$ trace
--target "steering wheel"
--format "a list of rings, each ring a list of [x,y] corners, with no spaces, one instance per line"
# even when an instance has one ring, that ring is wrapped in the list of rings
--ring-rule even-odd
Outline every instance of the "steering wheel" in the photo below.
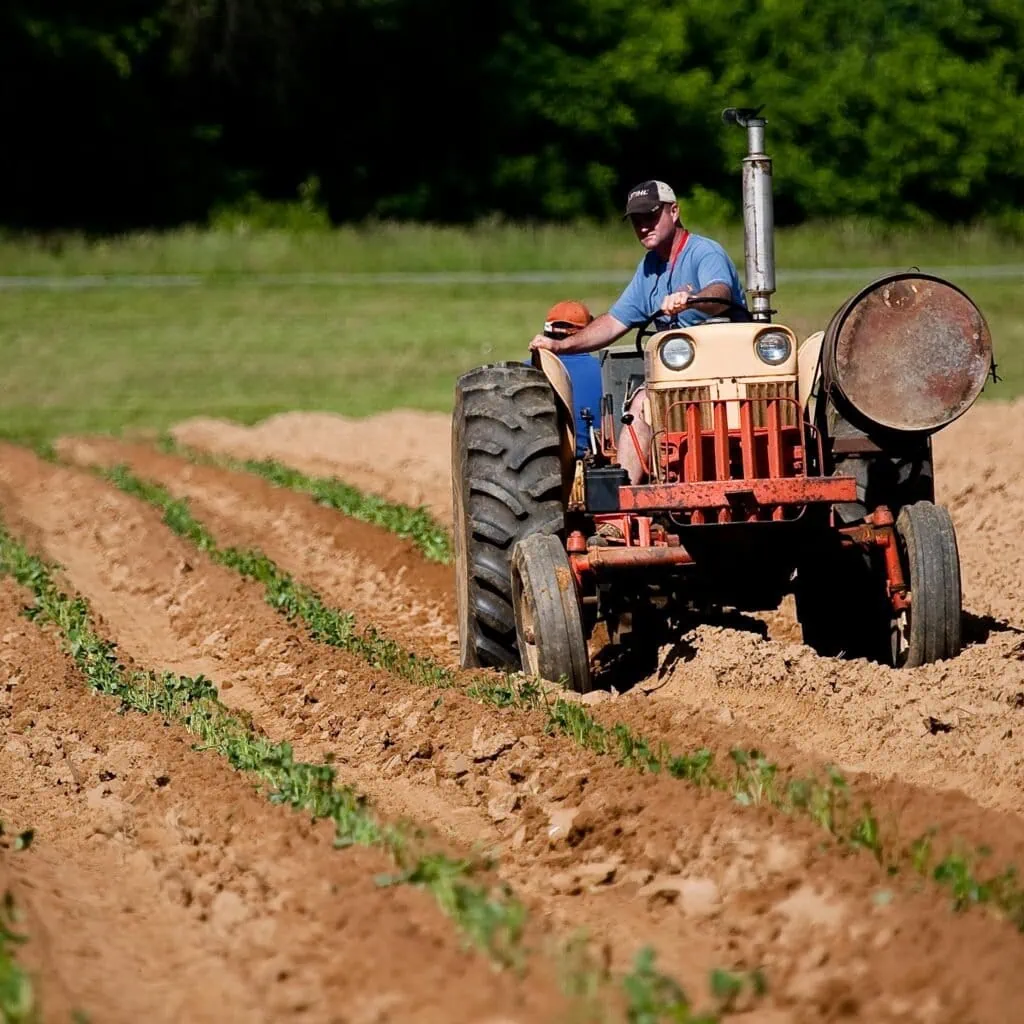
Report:
[[[644,354],[644,342],[647,337],[660,332],[649,328],[658,318],[666,318],[670,317],[660,309],[642,321],[631,325],[637,329],[636,342],[636,349],[639,354]],[[730,299],[717,298],[713,300],[716,306],[724,306],[728,310],[735,310],[743,314],[746,319],[750,319],[749,310],[744,306]]]

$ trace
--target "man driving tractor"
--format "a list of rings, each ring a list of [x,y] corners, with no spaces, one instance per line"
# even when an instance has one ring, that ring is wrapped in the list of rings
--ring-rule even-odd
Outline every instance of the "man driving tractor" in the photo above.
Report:
[[[993,364],[990,329],[975,304],[951,282],[919,272],[887,274],[853,294],[820,331],[799,342],[793,329],[771,319],[775,281],[772,170],[760,107],[723,110],[722,121],[744,129],[743,196],[747,307],[734,266],[716,242],[686,232],[671,188],[653,180],[630,192],[626,212],[646,253],[632,281],[608,312],[594,320],[576,303],[551,310],[543,335],[533,338],[531,365],[502,361],[470,369],[456,381],[452,428],[452,494],[460,664],[509,668],[589,692],[595,628],[604,622],[610,641],[642,651],[653,639],[677,637],[695,621],[726,612],[771,612],[792,594],[804,642],[824,656],[867,657],[895,667],[917,667],[957,656],[963,646],[960,565],[953,518],[935,499],[930,436],[964,413],[980,395]],[[577,389],[562,354],[600,368],[601,394],[576,412],[590,439],[582,458],[568,427]],[[605,348],[631,326],[639,328],[637,344]],[[641,413],[646,452],[633,433]],[[627,428],[616,444],[616,412]],[[629,396],[638,381],[646,393]]]
[[[624,219],[628,217],[642,246],[647,250],[632,279],[610,310],[576,331],[552,338],[550,331],[534,336],[529,349],[546,349],[560,356],[594,352],[607,346],[660,311],[666,316],[657,329],[697,324],[711,316],[724,314],[732,307],[747,308],[737,269],[722,246],[712,239],[689,232],[680,222],[678,203],[673,189],[662,181],[650,180],[635,187],[628,195]],[[639,450],[646,451],[651,441],[651,428],[643,417],[644,389],[640,387],[628,402]],[[642,460],[631,439],[619,439],[619,459],[632,484],[643,482]]]

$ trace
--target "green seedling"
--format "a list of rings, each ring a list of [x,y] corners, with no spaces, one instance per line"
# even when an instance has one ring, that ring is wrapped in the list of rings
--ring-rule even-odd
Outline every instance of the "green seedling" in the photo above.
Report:
[[[180,444],[166,434],[159,445],[165,452],[181,456],[198,465],[209,465],[256,474],[276,486],[310,495],[317,503],[341,512],[350,517],[382,528],[412,542],[428,560],[444,564],[452,563],[453,553],[449,532],[436,521],[424,507],[412,507],[366,494],[336,478],[313,477],[273,460],[245,460],[223,455],[214,455]]]
[[[497,966],[519,970],[525,966],[527,909],[507,885],[484,878],[495,866],[484,858],[457,858],[426,848],[422,834],[411,825],[381,822],[363,795],[339,783],[330,765],[296,762],[289,743],[274,743],[220,702],[215,686],[207,678],[131,671],[119,662],[114,644],[95,633],[88,604],[83,597],[70,597],[58,589],[49,566],[25,549],[0,524],[0,569],[32,592],[33,602],[26,611],[30,618],[58,626],[65,647],[93,689],[118,699],[125,712],[154,713],[179,724],[197,738],[197,747],[218,753],[235,769],[257,779],[270,801],[333,823],[335,847],[376,846],[390,854],[396,872],[376,880],[379,885],[411,885],[428,892],[461,933],[467,945],[482,950]],[[36,1020],[30,980],[8,955],[10,946],[24,940],[8,926],[15,916],[9,896],[0,920],[0,1003],[4,1024],[21,1024]],[[577,976],[567,978],[567,989],[586,992],[597,982],[609,986],[613,979],[578,956]],[[671,1021],[684,1018],[665,1016],[649,1019]]]
[[[289,744],[272,742],[220,703],[215,687],[208,679],[129,671],[119,661],[113,644],[94,633],[87,601],[66,595],[57,588],[49,568],[0,528],[0,569],[31,590],[35,600],[28,610],[29,617],[58,626],[65,646],[93,689],[119,699],[124,710],[158,714],[181,725],[198,739],[200,748],[216,751],[236,769],[257,778],[272,801],[334,823],[336,846],[381,846],[393,859],[405,883],[427,889],[468,939],[504,967],[522,960],[521,940],[525,908],[510,892],[476,880],[490,865],[419,851],[421,845],[409,828],[382,824],[364,798],[349,787],[338,785],[332,767],[295,761]]]
[[[734,797],[739,804],[746,806],[768,803],[779,805],[775,787],[777,766],[755,750],[748,751],[734,748],[730,755],[736,767],[736,776],[733,786]]]
[[[631,1024],[657,1024],[661,1022],[672,1022],[676,1024],[712,1024],[718,1017],[713,1015],[697,1015],[693,1010],[685,992],[673,979],[669,978],[656,969],[654,951],[646,947],[638,953],[632,972],[623,979],[623,986],[627,1001],[626,1019]]]
[[[31,978],[14,958],[14,949],[26,942],[26,937],[20,932],[15,930],[19,916],[12,894],[6,890],[0,902],[0,1019],[5,1024],[32,1024],[38,1020],[38,1010]]]
[[[716,969],[711,972],[710,981],[711,992],[718,1004],[720,1012],[732,1012],[743,995],[748,992],[755,998],[762,998],[767,993],[767,986],[762,970],[757,970],[750,972],[730,972]]]

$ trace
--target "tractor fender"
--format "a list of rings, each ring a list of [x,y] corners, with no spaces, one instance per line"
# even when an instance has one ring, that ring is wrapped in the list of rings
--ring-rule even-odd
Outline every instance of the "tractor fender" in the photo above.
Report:
[[[548,350],[540,349],[532,353],[533,365],[543,372],[555,395],[561,437],[560,458],[564,490],[567,497],[571,489],[575,473],[576,453],[576,428],[574,411],[572,382],[569,373],[558,357]]]
[[[819,396],[821,377],[821,357],[824,335],[824,331],[819,331],[806,338],[800,345],[798,351],[798,392],[799,400],[806,410],[809,419],[812,423],[816,422],[815,417],[817,401]]]

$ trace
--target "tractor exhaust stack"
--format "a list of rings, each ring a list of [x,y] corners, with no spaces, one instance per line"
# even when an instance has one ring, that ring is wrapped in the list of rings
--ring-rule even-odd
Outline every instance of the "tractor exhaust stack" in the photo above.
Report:
[[[746,286],[751,298],[751,313],[754,320],[769,322],[772,314],[770,299],[775,290],[774,222],[772,188],[772,161],[764,152],[764,143],[766,119],[759,116],[762,107],[756,108],[729,108],[722,113],[723,122],[739,125],[747,130],[748,153],[743,162],[743,204]]]

